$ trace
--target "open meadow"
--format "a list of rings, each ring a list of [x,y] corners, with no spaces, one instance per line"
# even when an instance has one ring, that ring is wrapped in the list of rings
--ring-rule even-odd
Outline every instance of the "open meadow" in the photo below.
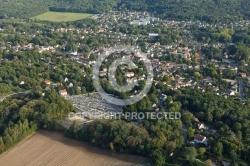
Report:
[[[34,17],[32,17],[32,19],[36,19],[41,20],[57,22],[63,22],[74,21],[84,19],[92,16],[92,14],[84,13],[77,13],[61,12],[48,12],[44,13]]]
[[[128,166],[140,163],[147,159],[143,157],[124,154],[117,154],[113,152],[94,147],[86,143],[67,138],[61,134],[57,132],[44,131],[42,130],[33,135],[22,142],[12,149],[0,155],[0,165],[3,166],[46,166],[97,166]]]

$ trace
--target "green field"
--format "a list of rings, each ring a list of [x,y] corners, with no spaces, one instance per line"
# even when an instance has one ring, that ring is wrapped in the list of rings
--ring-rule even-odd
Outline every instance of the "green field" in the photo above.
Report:
[[[76,13],[60,12],[47,12],[45,13],[44,13],[34,17],[32,17],[32,19],[36,19],[49,21],[58,22],[63,22],[74,21],[84,19],[89,17],[93,15],[92,14],[82,13]]]

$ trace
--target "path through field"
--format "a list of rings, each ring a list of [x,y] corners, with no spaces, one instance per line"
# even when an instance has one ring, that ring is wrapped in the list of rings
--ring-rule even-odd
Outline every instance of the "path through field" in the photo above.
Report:
[[[9,151],[8,151],[0,156],[0,166],[128,166],[136,164],[146,160],[146,158],[142,157],[124,154],[116,154],[110,151],[105,150],[90,146],[89,144],[82,142],[66,138],[61,134],[56,132],[44,131],[40,131],[34,135],[21,143]]]

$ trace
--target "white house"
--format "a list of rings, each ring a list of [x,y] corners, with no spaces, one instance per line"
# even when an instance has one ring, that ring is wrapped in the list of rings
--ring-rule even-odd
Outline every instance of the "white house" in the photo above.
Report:
[[[103,72],[107,72],[107,68],[103,68],[102,72],[103,70]]]
[[[67,76],[64,80],[64,82],[68,82],[68,79]]]
[[[225,90],[227,91],[223,92],[223,95],[230,96],[234,96],[235,94],[235,92],[231,90]]]
[[[206,137],[199,134],[196,134],[194,137],[194,142],[196,143],[200,143],[207,144],[207,138]]]
[[[75,56],[79,54],[78,53],[77,51],[72,51],[68,53],[70,53],[70,54]]]
[[[71,84],[70,82],[69,87],[73,87],[74,86],[72,82]]]
[[[198,122],[196,124],[197,129],[206,129],[208,128],[204,126],[206,125],[202,124],[204,123]]]
[[[22,81],[18,84],[23,85],[26,83],[23,81]]]
[[[101,77],[108,75],[107,74],[105,71],[101,71],[100,74]]]
[[[157,33],[149,33],[149,37],[158,37],[160,35]]]
[[[126,82],[129,83],[135,82],[136,84],[137,80],[136,78],[128,78],[127,77]]]
[[[126,77],[134,77],[134,72],[127,72],[126,75]]]
[[[50,85],[51,83],[51,81],[50,80],[46,80],[43,82],[47,85]]]

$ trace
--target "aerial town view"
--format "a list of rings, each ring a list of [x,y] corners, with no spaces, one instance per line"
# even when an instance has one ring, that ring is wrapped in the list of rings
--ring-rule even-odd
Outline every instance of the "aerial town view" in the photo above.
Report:
[[[250,1],[245,0],[97,0],[0,0],[0,166],[250,166]]]

